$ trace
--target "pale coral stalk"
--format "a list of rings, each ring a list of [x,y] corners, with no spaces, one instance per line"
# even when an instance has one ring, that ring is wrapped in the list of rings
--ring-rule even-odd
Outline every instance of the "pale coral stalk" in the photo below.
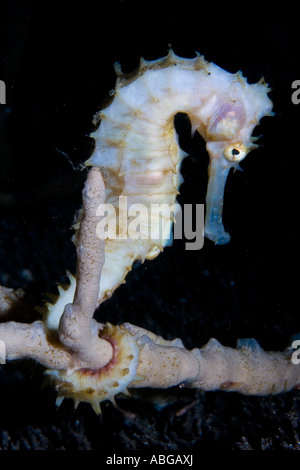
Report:
[[[61,396],[71,396],[76,401],[90,401],[98,413],[97,400],[114,399],[114,393],[112,389],[103,388],[102,382],[108,385],[107,377],[113,377],[110,387],[116,387],[116,394],[131,388],[166,388],[178,385],[206,390],[214,390],[237,391],[244,394],[261,395],[282,393],[300,385],[300,366],[292,362],[292,348],[282,352],[265,352],[255,340],[239,340],[236,349],[222,346],[217,340],[212,339],[201,349],[187,350],[180,339],[166,340],[143,328],[126,323],[118,327],[109,326],[109,330],[117,332],[118,343],[113,346],[111,342],[101,337],[106,326],[96,322],[93,318],[97,303],[101,273],[104,261],[104,241],[96,237],[96,209],[104,200],[104,183],[99,169],[92,168],[89,173],[83,194],[83,215],[76,241],[78,259],[77,284],[73,303],[66,305],[60,321],[58,331],[49,331],[41,320],[28,325],[9,321],[0,325],[0,339],[6,343],[7,359],[31,358],[52,369],[51,376],[56,377],[58,390],[66,390]],[[85,387],[88,379],[95,389]],[[87,399],[89,391],[95,395]],[[118,362],[123,357],[122,361],[118,370]],[[73,387],[70,395],[70,383]],[[121,365],[128,361],[128,366]]]
[[[213,337],[202,349],[186,350],[179,338],[169,342],[142,328],[127,323],[123,325],[133,334],[139,336],[138,343],[145,345],[140,353],[140,360],[137,372],[143,379],[132,383],[129,387],[139,388],[143,387],[166,388],[179,385],[209,391],[213,390],[236,391],[243,394],[256,395],[278,394],[296,388],[300,385],[300,365],[292,363],[292,349],[288,348],[282,352],[264,351],[254,339],[246,340],[239,340],[236,349],[223,346]]]
[[[30,324],[11,322],[0,323],[0,340],[4,341],[6,352],[6,359],[9,360],[28,358],[35,360],[46,367],[61,369],[67,369],[72,362],[71,354],[64,348],[60,344],[55,336],[49,334],[41,321],[37,321]]]
[[[57,369],[72,370],[76,368],[101,368],[112,358],[112,347],[110,343],[98,336],[101,326],[92,318],[95,310],[98,296],[99,284],[102,267],[104,260],[104,241],[99,239],[96,235],[96,208],[104,199],[105,190],[100,170],[93,168],[89,172],[83,193],[83,216],[78,238],[77,255],[78,253],[77,285],[73,304],[66,305],[57,333],[48,331],[41,320],[30,324],[10,322],[0,324],[0,340],[4,341],[6,349],[6,359],[10,360],[28,357],[37,361],[46,367]],[[1,288],[2,295],[1,300],[2,310],[5,314],[20,298],[11,289]]]
[[[83,193],[83,214],[78,235],[76,239],[77,249],[77,283],[73,303],[66,305],[59,326],[59,338],[62,344],[72,351],[78,357],[82,367],[100,368],[106,365],[112,357],[112,347],[109,342],[99,337],[99,325],[93,318],[97,304],[101,273],[104,262],[104,241],[97,236],[96,227],[99,219],[96,215],[97,207],[105,201],[105,187],[99,167],[90,169]]]

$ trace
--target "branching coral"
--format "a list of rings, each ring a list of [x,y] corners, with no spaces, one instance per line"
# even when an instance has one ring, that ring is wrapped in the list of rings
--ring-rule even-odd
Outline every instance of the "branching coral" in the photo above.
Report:
[[[177,111],[189,112],[193,129],[198,131],[205,139],[210,158],[205,235],[218,243],[227,243],[230,237],[225,232],[221,221],[223,194],[227,174],[253,147],[252,130],[262,116],[271,114],[271,103],[267,96],[268,89],[264,83],[249,85],[241,74],[229,74],[198,56],[194,59],[180,59],[171,52],[167,58],[151,62],[142,61],[138,73],[129,79],[119,75],[113,103],[100,113],[101,125],[95,133],[96,149],[87,164],[91,165],[83,193],[83,207],[79,229],[74,238],[77,251],[77,273],[66,290],[61,289],[58,301],[51,307],[43,320],[29,324],[6,322],[0,323],[0,339],[5,343],[7,361],[26,357],[36,360],[48,369],[46,373],[54,379],[58,393],[58,403],[66,397],[73,398],[75,405],[82,401],[90,403],[98,414],[102,400],[112,400],[120,393],[127,394],[130,388],[166,388],[179,385],[206,390],[224,390],[259,395],[281,393],[300,384],[300,369],[291,359],[292,348],[282,352],[264,352],[255,340],[239,340],[236,349],[223,346],[213,338],[201,349],[187,350],[179,339],[168,341],[143,328],[126,323],[122,325],[100,324],[93,317],[96,309],[124,279],[135,259],[151,259],[158,255],[166,243],[172,220],[171,215],[140,219],[139,238],[129,237],[131,216],[126,221],[125,237],[121,237],[123,216],[122,207],[116,207],[117,196],[129,198],[131,204],[143,204],[147,209],[151,204],[164,202],[173,207],[180,183],[180,164],[184,155],[178,145],[173,119]],[[117,237],[105,239],[98,234],[103,204],[112,205],[112,215],[118,215]],[[22,294],[6,288],[0,288],[0,312],[6,313]],[[160,236],[154,239],[145,236],[149,225],[162,226]]]

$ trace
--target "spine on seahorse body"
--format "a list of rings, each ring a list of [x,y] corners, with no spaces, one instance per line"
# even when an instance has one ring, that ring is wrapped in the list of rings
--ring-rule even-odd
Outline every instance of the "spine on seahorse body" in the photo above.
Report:
[[[190,119],[193,132],[198,131],[205,140],[210,159],[208,187],[206,201],[205,235],[216,243],[227,243],[230,237],[224,230],[222,222],[222,210],[224,190],[227,174],[255,145],[251,136],[253,130],[263,116],[271,114],[272,104],[267,95],[269,90],[263,80],[256,84],[249,84],[240,72],[232,74],[205,60],[199,54],[193,59],[180,58],[170,51],[167,57],[153,61],[142,60],[137,71],[129,76],[124,76],[116,66],[118,78],[111,103],[96,115],[95,121],[100,122],[98,129],[90,135],[95,139],[95,150],[85,165],[101,167],[106,187],[106,203],[115,208],[117,218],[116,237],[105,240],[105,263],[102,271],[99,295],[99,304],[111,295],[124,280],[135,260],[154,259],[171,240],[170,234],[176,210],[174,205],[182,180],[179,167],[186,153],[180,149],[173,119],[178,112],[186,113]],[[133,217],[123,213],[135,204],[142,205],[147,210],[139,215],[139,238],[132,237],[128,230]],[[61,302],[72,301],[76,282],[72,282],[70,288],[60,292]],[[172,210],[168,213],[152,212],[153,208],[164,204]],[[120,232],[124,233],[124,216],[127,225],[125,237],[119,237]],[[53,315],[56,326],[60,308]],[[159,228],[159,236],[151,236]]]

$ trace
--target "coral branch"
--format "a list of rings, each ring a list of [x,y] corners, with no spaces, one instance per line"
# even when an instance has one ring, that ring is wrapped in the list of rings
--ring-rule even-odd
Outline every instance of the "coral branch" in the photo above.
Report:
[[[0,323],[0,340],[4,341],[6,348],[6,359],[9,360],[28,358],[35,360],[44,366],[59,369],[67,369],[72,361],[70,353],[61,346],[54,335],[50,337],[41,321],[37,321],[30,324],[12,322]]]
[[[105,188],[99,168],[92,168],[89,172],[83,193],[83,217],[78,236],[77,253],[78,257],[77,284],[73,304],[66,304],[57,333],[48,331],[43,322],[37,321],[31,324],[9,322],[0,324],[0,340],[5,342],[7,359],[31,358],[45,366],[60,370],[70,370],[87,367],[91,369],[104,367],[110,360],[112,356],[112,347],[109,342],[99,337],[99,333],[103,326],[92,319],[95,310],[98,297],[99,285],[102,267],[104,262],[104,241],[97,238],[96,231],[96,210],[99,204],[104,201]],[[10,307],[16,303],[21,293],[16,293],[11,289],[1,287],[0,296],[1,313],[6,313]]]
[[[58,392],[58,402],[67,397],[73,398],[76,405],[81,401],[90,402],[96,412],[100,412],[99,401],[108,400],[114,401],[114,397],[120,393],[127,393],[128,388],[166,388],[178,385],[205,390],[214,390],[237,391],[244,394],[261,395],[282,393],[300,385],[300,367],[291,361],[292,349],[281,352],[265,352],[255,340],[239,340],[236,349],[222,346],[217,340],[212,339],[201,349],[187,350],[180,339],[166,340],[143,328],[126,323],[120,326],[104,325],[97,322],[92,318],[97,305],[101,273],[104,262],[104,241],[98,238],[96,232],[96,208],[105,201],[105,189],[100,169],[92,168],[89,172],[83,193],[83,213],[80,228],[76,238],[78,262],[77,267],[77,283],[73,302],[66,305],[62,314],[57,330],[48,330],[43,322],[37,321],[31,324],[9,322],[0,324],[0,340],[5,342],[7,359],[32,358],[48,368],[48,374],[54,378]],[[15,302],[19,298],[9,289],[2,289],[2,310],[7,311],[7,305]]]
[[[138,342],[145,345],[140,353],[140,360],[137,373],[144,378],[136,382],[132,382],[129,387],[139,388],[146,387],[165,388],[178,385],[201,389],[206,391],[213,390],[236,391],[243,394],[256,395],[278,394],[298,387],[300,383],[300,367],[292,362],[292,351],[289,347],[283,352],[265,352],[254,339],[238,340],[237,349],[222,346],[217,340],[212,338],[203,348],[189,351],[184,348],[180,340],[167,341],[146,330],[126,323],[124,326],[133,334],[138,335]]]
[[[47,372],[54,378],[58,392],[58,402],[67,397],[73,398],[76,405],[81,401],[90,402],[96,412],[100,412],[99,402],[108,399],[114,402],[114,397],[120,393],[127,393],[128,388],[166,388],[178,385],[205,390],[214,390],[237,391],[244,394],[261,395],[282,393],[300,385],[300,367],[291,361],[292,349],[281,352],[265,352],[255,340],[239,340],[236,349],[222,346],[217,340],[212,339],[201,349],[187,350],[180,339],[168,341],[143,328],[126,323],[120,326],[103,325],[92,319],[97,306],[101,273],[104,262],[104,241],[98,238],[96,232],[97,219],[96,214],[97,207],[105,201],[105,189],[101,173],[98,168],[93,168],[89,171],[83,194],[83,213],[80,227],[76,240],[78,262],[77,267],[77,283],[73,302],[66,305],[62,314],[57,330],[48,330],[43,322],[38,321],[29,325],[15,322],[0,323],[0,340],[5,341],[7,359],[31,358],[51,369]],[[11,289],[2,289],[1,303],[4,311],[19,298]]]
[[[104,262],[104,240],[99,239],[96,233],[96,225],[99,220],[96,216],[97,207],[105,201],[105,188],[100,169],[96,168],[90,168],[83,192],[83,214],[78,236],[76,237],[77,253],[77,284],[73,303],[66,305],[60,321],[58,334],[62,344],[73,352],[80,360],[81,367],[100,368],[104,366],[111,360],[113,353],[111,343],[99,337],[99,324],[93,318],[97,304],[101,273]]]
[[[246,340],[239,340],[237,344],[237,349],[222,346],[217,340],[211,339],[206,346],[201,349],[194,351],[199,363],[199,374],[191,386],[207,390],[214,390],[218,389],[230,391],[236,391],[243,394],[256,395],[265,395],[282,393],[298,387],[300,383],[300,369],[299,365],[294,364],[292,360],[292,349],[288,348],[282,352],[264,351],[254,339]]]

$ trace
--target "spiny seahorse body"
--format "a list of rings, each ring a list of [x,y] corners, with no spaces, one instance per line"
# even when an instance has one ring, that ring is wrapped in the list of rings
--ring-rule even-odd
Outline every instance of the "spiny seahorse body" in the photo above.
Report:
[[[106,188],[106,203],[115,207],[117,217],[117,233],[123,229],[118,224],[122,217],[120,210],[120,195],[127,203],[127,208],[135,204],[142,204],[149,210],[145,216],[139,218],[141,238],[133,239],[129,235],[123,239],[107,239],[105,243],[105,262],[102,273],[99,295],[99,303],[110,296],[124,280],[134,261],[155,258],[169,241],[174,216],[172,212],[167,216],[157,213],[148,219],[153,204],[166,204],[172,209],[181,183],[180,165],[186,153],[180,149],[174,125],[174,116],[179,112],[189,115],[193,132],[198,131],[204,139],[210,157],[209,180],[206,203],[205,235],[216,243],[227,243],[229,238],[222,225],[222,210],[224,187],[229,170],[245,157],[248,151],[255,147],[251,135],[254,128],[262,117],[271,114],[272,104],[267,95],[269,90],[265,83],[249,84],[240,72],[232,74],[205,60],[199,54],[193,59],[180,58],[170,51],[167,57],[153,61],[142,60],[137,71],[129,76],[125,76],[116,68],[118,76],[112,102],[98,113],[94,120],[101,122],[99,128],[91,135],[95,140],[95,150],[85,165],[101,167],[104,176]],[[70,286],[67,290],[60,289],[59,302],[51,307],[45,323],[50,328],[56,328],[64,306],[73,300],[76,282],[72,278]],[[149,225],[153,228],[162,226],[158,238],[149,237]]]

